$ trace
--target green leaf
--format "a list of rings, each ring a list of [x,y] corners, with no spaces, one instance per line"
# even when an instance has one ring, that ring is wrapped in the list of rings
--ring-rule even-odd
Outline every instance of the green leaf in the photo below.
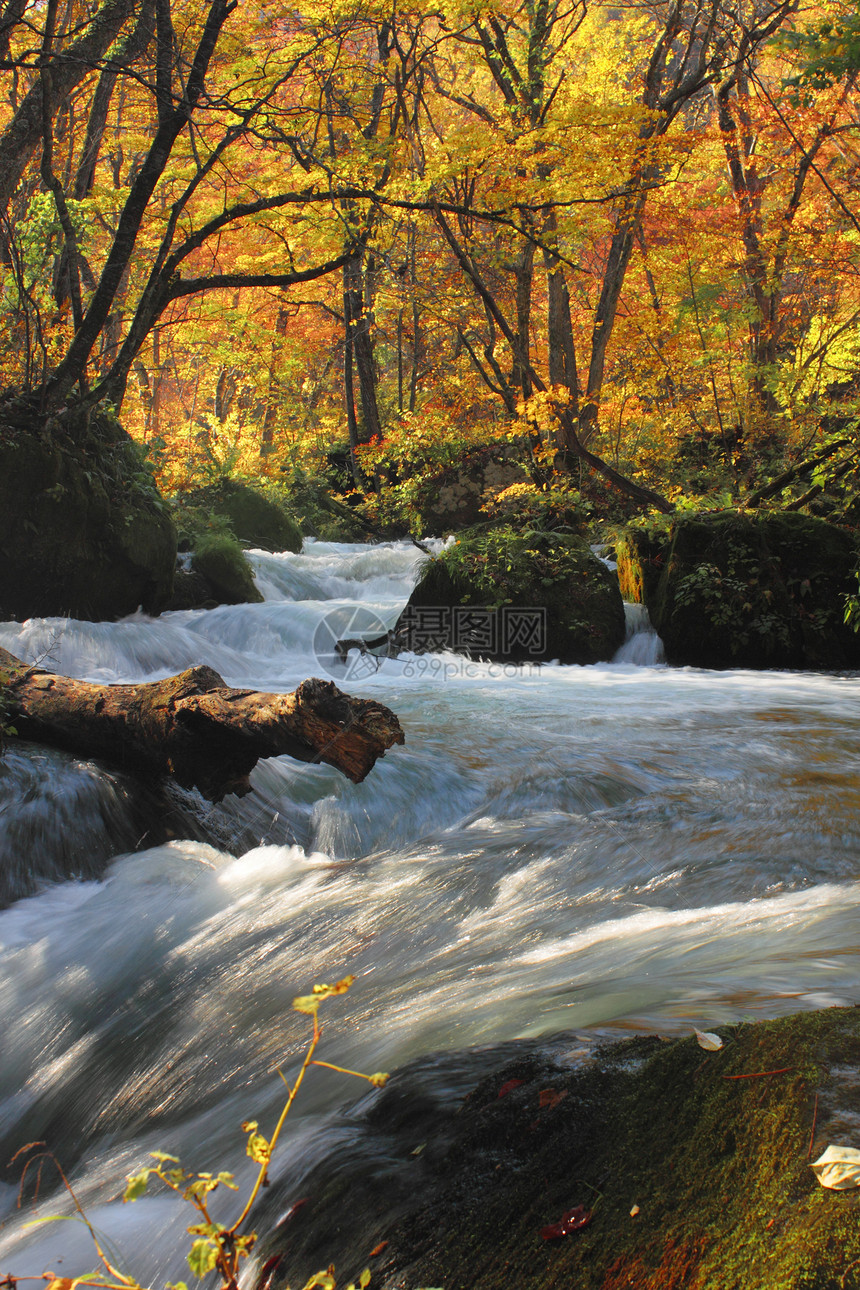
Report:
[[[218,1254],[217,1244],[208,1239],[200,1239],[193,1242],[191,1249],[187,1257],[189,1266],[193,1274],[200,1279],[206,1276],[215,1266]]]
[[[161,1151],[155,1151],[149,1153],[151,1157],[162,1163],[169,1162],[176,1164],[179,1164],[179,1158]]]
[[[271,1147],[267,1139],[262,1135],[256,1132],[252,1132],[249,1137],[246,1149],[247,1155],[255,1162],[261,1164],[267,1164],[271,1156]]]
[[[123,1202],[133,1202],[146,1193],[149,1177],[153,1170],[146,1168],[137,1173],[128,1177],[127,1184],[123,1197]]]
[[[210,1176],[201,1175],[186,1188],[184,1195],[188,1198],[200,1201],[204,1199],[207,1195],[218,1187],[218,1181]]]

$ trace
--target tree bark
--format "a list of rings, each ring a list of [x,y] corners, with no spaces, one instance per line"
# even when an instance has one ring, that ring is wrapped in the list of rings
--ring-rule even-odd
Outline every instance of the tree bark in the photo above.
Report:
[[[382,704],[345,695],[333,683],[315,679],[305,680],[294,693],[272,694],[229,688],[214,670],[204,665],[151,684],[102,686],[61,676],[27,665],[0,648],[0,672],[5,718],[21,737],[110,762],[128,770],[173,777],[184,787],[197,787],[208,800],[219,801],[229,792],[241,796],[251,791],[249,776],[258,759],[286,754],[304,762],[327,762],[355,782],[361,782],[388,748],[405,740],[397,717]]]
[[[159,103],[159,122],[147,155],[133,183],[119,218],[116,233],[103,270],[81,326],[77,328],[66,355],[45,387],[43,398],[49,408],[56,408],[66,399],[84,371],[91,352],[105,325],[133,255],[139,231],[155,187],[169,162],[176,139],[189,122],[204,91],[205,77],[225,22],[235,8],[237,0],[211,0],[198,44],[193,56],[181,98],[172,107],[172,100]],[[133,355],[124,371],[127,378]]]
[[[135,0],[109,0],[99,9],[81,38],[52,56],[46,64],[52,76],[54,106],[55,110],[65,103],[78,85],[90,73],[121,34],[122,29],[135,10]],[[5,210],[30,159],[41,142],[43,127],[43,84],[40,77],[29,90],[0,138],[0,210]]]

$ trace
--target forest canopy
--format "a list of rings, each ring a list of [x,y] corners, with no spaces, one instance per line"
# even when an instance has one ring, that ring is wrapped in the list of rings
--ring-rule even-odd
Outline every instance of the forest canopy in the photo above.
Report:
[[[858,16],[841,2],[801,9],[796,0],[676,0],[615,5],[568,0],[397,6],[375,0],[261,4],[238,0],[5,0],[0,7],[0,370],[5,399],[27,397],[48,421],[71,404],[110,404],[157,460],[168,488],[235,473],[254,475],[318,470],[348,449],[353,482],[375,478],[408,501],[410,479],[488,445],[513,445],[537,479],[599,477],[637,504],[667,510],[685,493],[739,496],[802,460],[843,479],[855,471],[858,382]]]

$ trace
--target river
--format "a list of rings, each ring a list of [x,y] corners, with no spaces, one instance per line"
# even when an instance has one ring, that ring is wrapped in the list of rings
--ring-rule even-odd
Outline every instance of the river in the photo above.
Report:
[[[200,1168],[232,1168],[243,1183],[250,1174],[239,1123],[250,1116],[271,1126],[284,1091],[273,1068],[295,1069],[308,1028],[290,1002],[315,982],[356,974],[349,997],[332,1003],[322,1056],[345,1067],[376,1072],[423,1061],[453,1096],[470,1074],[454,1055],[476,1047],[475,1070],[497,1044],[573,1032],[616,1036],[644,1030],[675,1034],[732,1021],[860,1000],[860,953],[855,912],[860,890],[860,677],[666,668],[656,662],[655,639],[640,632],[613,662],[590,667],[489,665],[445,655],[337,662],[326,642],[396,621],[423,556],[409,543],[353,546],[311,542],[302,555],[252,555],[264,603],[95,624],[55,620],[0,624],[0,646],[69,675],[108,682],[153,680],[196,663],[209,663],[232,685],[287,691],[308,675],[327,674],[352,693],[380,699],[398,714],[407,737],[356,787],[329,768],[280,759],[257,766],[253,797],[215,807],[178,793],[175,810],[193,836],[132,853],[147,812],[126,780],[75,758],[20,745],[0,765],[0,857],[26,893],[0,913],[0,1149],[4,1165],[24,1143],[45,1139],[62,1162],[90,1215],[141,1279],[188,1275],[176,1253],[187,1217],[163,1195],[120,1206],[121,1179],[161,1148]],[[24,1226],[34,1217],[70,1212],[47,1167],[36,1208],[16,1209],[17,1171],[0,1172],[0,1273],[72,1275],[93,1263],[81,1225]],[[273,1171],[288,1196],[314,1161],[349,1138],[350,1120],[337,1113],[344,1101],[378,1095],[331,1072],[313,1071]]]

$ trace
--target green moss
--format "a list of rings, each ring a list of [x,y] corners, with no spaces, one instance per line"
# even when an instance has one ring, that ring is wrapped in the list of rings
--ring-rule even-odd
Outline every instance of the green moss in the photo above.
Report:
[[[772,513],[755,516],[724,513],[679,518],[663,531],[646,528],[629,528],[618,545],[619,577],[626,596],[645,602],[671,663],[714,666],[842,668],[860,663],[860,645],[843,623],[845,596],[852,590],[857,551],[853,535],[822,520],[794,513]]]
[[[296,521],[287,509],[285,498],[274,488],[264,489],[226,478],[215,485],[186,494],[180,501],[180,510],[183,505],[205,510],[224,519],[237,539],[247,545],[271,551],[300,552],[302,547],[302,533]]]
[[[790,1290],[836,1287],[849,1264],[860,1257],[860,1195],[822,1190],[808,1164],[831,1141],[846,1141],[846,1118],[856,1113],[860,1043],[860,1019],[853,1009],[837,1009],[722,1030],[726,1045],[719,1053],[704,1053],[693,1038],[668,1044],[653,1036],[599,1049],[594,1060],[571,1074],[531,1059],[520,1060],[483,1083],[461,1108],[457,1136],[437,1170],[437,1189],[431,1205],[413,1212],[390,1234],[396,1286],[443,1285],[449,1290],[562,1290]],[[561,1241],[543,1242],[539,1231],[578,1203],[594,1211],[591,1226]],[[550,1087],[561,1098],[541,1110],[540,1091]],[[524,1082],[501,1100],[498,1089],[511,1077]],[[860,1267],[847,1274],[846,1287],[860,1285]]]
[[[230,604],[262,602],[263,598],[254,581],[252,570],[239,544],[230,533],[213,531],[199,537],[193,552],[192,569],[205,578],[217,602]]]
[[[427,564],[407,606],[407,622],[410,611],[435,606],[486,606],[495,610],[514,608],[537,608],[546,610],[545,648],[537,655],[527,647],[508,646],[499,641],[495,650],[477,647],[475,653],[508,661],[559,658],[562,662],[586,664],[610,658],[624,639],[624,611],[615,577],[593,554],[585,541],[575,535],[529,528],[516,530],[511,526],[480,525],[461,534],[458,540]]]
[[[0,409],[0,546],[4,557],[0,571],[0,611],[18,617],[68,615],[80,618],[109,619],[132,613],[140,606],[155,614],[168,602],[172,589],[177,537],[172,520],[141,451],[108,413],[70,409],[65,419],[41,425],[33,409],[8,403]]]

